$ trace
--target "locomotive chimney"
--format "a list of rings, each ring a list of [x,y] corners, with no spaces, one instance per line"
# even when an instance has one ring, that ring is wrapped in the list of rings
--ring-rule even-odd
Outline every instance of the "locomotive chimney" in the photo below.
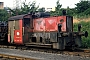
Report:
[[[66,10],[63,10],[62,13],[62,15],[66,15]]]

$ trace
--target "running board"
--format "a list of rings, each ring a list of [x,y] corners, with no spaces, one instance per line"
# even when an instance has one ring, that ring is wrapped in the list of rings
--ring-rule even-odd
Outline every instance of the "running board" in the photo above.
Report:
[[[29,46],[40,47],[51,48],[52,48],[52,44],[48,44],[36,43],[25,43],[25,46]]]

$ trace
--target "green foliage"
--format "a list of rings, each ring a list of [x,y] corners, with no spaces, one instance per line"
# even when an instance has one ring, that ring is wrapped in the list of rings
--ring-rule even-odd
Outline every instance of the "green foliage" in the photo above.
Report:
[[[45,12],[45,8],[43,7],[41,8],[39,8],[38,11],[41,12]]]
[[[62,15],[62,10],[66,10],[67,11],[67,15],[74,16],[77,18],[81,18],[87,15],[90,15],[90,2],[88,1],[80,1],[79,3],[75,4],[77,6],[74,8],[69,8],[69,5],[66,9],[64,8],[60,8],[63,6],[61,5],[59,0],[57,0],[55,10],[53,13],[52,11],[50,12],[52,16],[55,15],[57,16]]]
[[[76,12],[74,15],[74,17],[83,19],[84,18],[88,18],[86,17],[90,16],[90,1],[79,1],[81,2],[77,3],[75,8],[73,8],[77,11]]]
[[[90,8],[89,8],[83,12],[83,14],[88,15],[90,15]]]
[[[50,15],[53,16],[58,15],[54,12],[56,11],[50,11]]]
[[[90,5],[89,1],[80,1],[80,2],[76,4],[76,8],[75,8],[77,11],[77,13],[81,13],[88,9],[89,7],[90,9]]]
[[[61,0],[57,0],[55,10],[58,11],[60,10],[62,6],[59,1]]]
[[[30,1],[27,5],[26,2],[27,1],[23,2],[23,3],[21,7],[21,14],[26,14],[30,12],[35,12],[38,8],[39,6],[36,7],[36,2],[34,0],[31,4]]]
[[[53,11],[50,12],[52,16],[56,15],[54,16],[62,15],[62,10],[66,10],[67,11],[67,15],[73,16],[77,18],[82,18],[82,19],[86,17],[87,19],[88,15],[90,15],[90,1],[80,1],[79,3],[75,4],[77,6],[74,8],[69,8],[69,5],[66,9],[64,8],[60,8],[63,6],[61,5],[59,0],[57,0],[55,9],[54,13]]]
[[[0,11],[0,21],[7,21],[7,20],[9,16],[7,11],[2,9]]]
[[[52,16],[58,16],[62,14],[62,9],[61,8],[62,6],[59,1],[61,0],[57,0],[55,9],[54,13],[53,11],[50,12]]]
[[[38,11],[36,10],[40,7],[38,6],[36,6],[36,2],[34,0],[31,4],[30,1],[27,5],[26,0],[25,1],[25,3],[24,1],[21,7],[22,8],[17,9],[19,8],[11,9],[9,7],[10,12],[12,12],[12,16],[24,14],[28,14],[27,13]]]
[[[85,48],[90,48],[90,22],[85,22],[83,21],[78,24],[81,24],[82,26],[81,30],[84,32],[87,31],[88,33],[88,37],[86,38],[87,37],[82,37],[82,47]],[[74,26],[74,31],[77,31],[78,23],[75,23]]]
[[[67,10],[67,15],[72,16],[74,16],[76,14],[76,10],[73,8],[71,8],[67,7],[66,12]]]
[[[9,9],[10,16],[14,16],[19,15],[21,14],[20,9],[15,8],[17,9],[13,9],[9,8],[8,11]]]
[[[61,0],[57,0],[55,10],[55,14],[59,16],[61,12],[61,8],[62,6],[59,1]]]

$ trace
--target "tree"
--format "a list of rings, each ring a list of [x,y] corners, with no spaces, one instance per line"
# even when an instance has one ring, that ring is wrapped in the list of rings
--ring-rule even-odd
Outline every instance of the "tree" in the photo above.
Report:
[[[57,0],[56,4],[55,11],[57,15],[61,15],[61,8],[62,6],[59,1],[61,0]]]
[[[36,2],[34,0],[30,5],[30,10],[29,8],[30,12],[34,12],[38,10],[39,6],[40,5],[36,6]]]
[[[76,8],[77,13],[81,13],[88,9],[89,7],[90,9],[90,5],[89,1],[81,1],[78,3],[74,5],[76,5],[75,10]]]
[[[9,9],[12,13],[13,16],[17,15],[26,14],[28,13],[37,11],[37,10],[39,6],[36,6],[36,2],[34,1],[31,3],[30,1],[27,5],[26,0],[25,1],[24,3],[23,1],[21,8],[20,9],[14,8],[16,9],[10,9],[9,7]]]
[[[89,8],[83,12],[83,14],[90,15],[90,8]]]
[[[43,7],[41,8],[39,8],[38,11],[41,12],[45,12],[45,8]]]
[[[15,8],[15,9],[8,8],[10,9],[8,9],[10,13],[10,16],[14,16],[22,14],[20,10],[20,9]]]
[[[53,16],[57,16],[62,15],[62,10],[64,9],[61,9],[62,6],[59,1],[61,0],[57,0],[56,4],[55,11],[52,11],[49,13]]]
[[[66,10],[67,11],[67,15],[68,15],[72,16],[76,14],[76,12],[75,8],[69,8],[69,5]]]
[[[3,9],[1,9],[0,12],[0,21],[7,21],[9,16],[7,11]]]
[[[58,0],[56,3],[56,8],[55,6],[56,11],[59,11],[60,10],[62,6],[59,1],[61,0]]]

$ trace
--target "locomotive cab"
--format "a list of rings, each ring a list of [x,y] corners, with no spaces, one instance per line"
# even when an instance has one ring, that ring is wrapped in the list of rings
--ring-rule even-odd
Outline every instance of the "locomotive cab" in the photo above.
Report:
[[[31,15],[29,14],[24,14],[26,15],[21,15],[10,17],[8,21],[8,42],[14,44],[20,44],[18,45],[23,44],[26,42],[28,42],[28,33],[29,35],[28,31],[29,33],[31,29],[32,31],[30,24],[32,24],[31,19]]]

